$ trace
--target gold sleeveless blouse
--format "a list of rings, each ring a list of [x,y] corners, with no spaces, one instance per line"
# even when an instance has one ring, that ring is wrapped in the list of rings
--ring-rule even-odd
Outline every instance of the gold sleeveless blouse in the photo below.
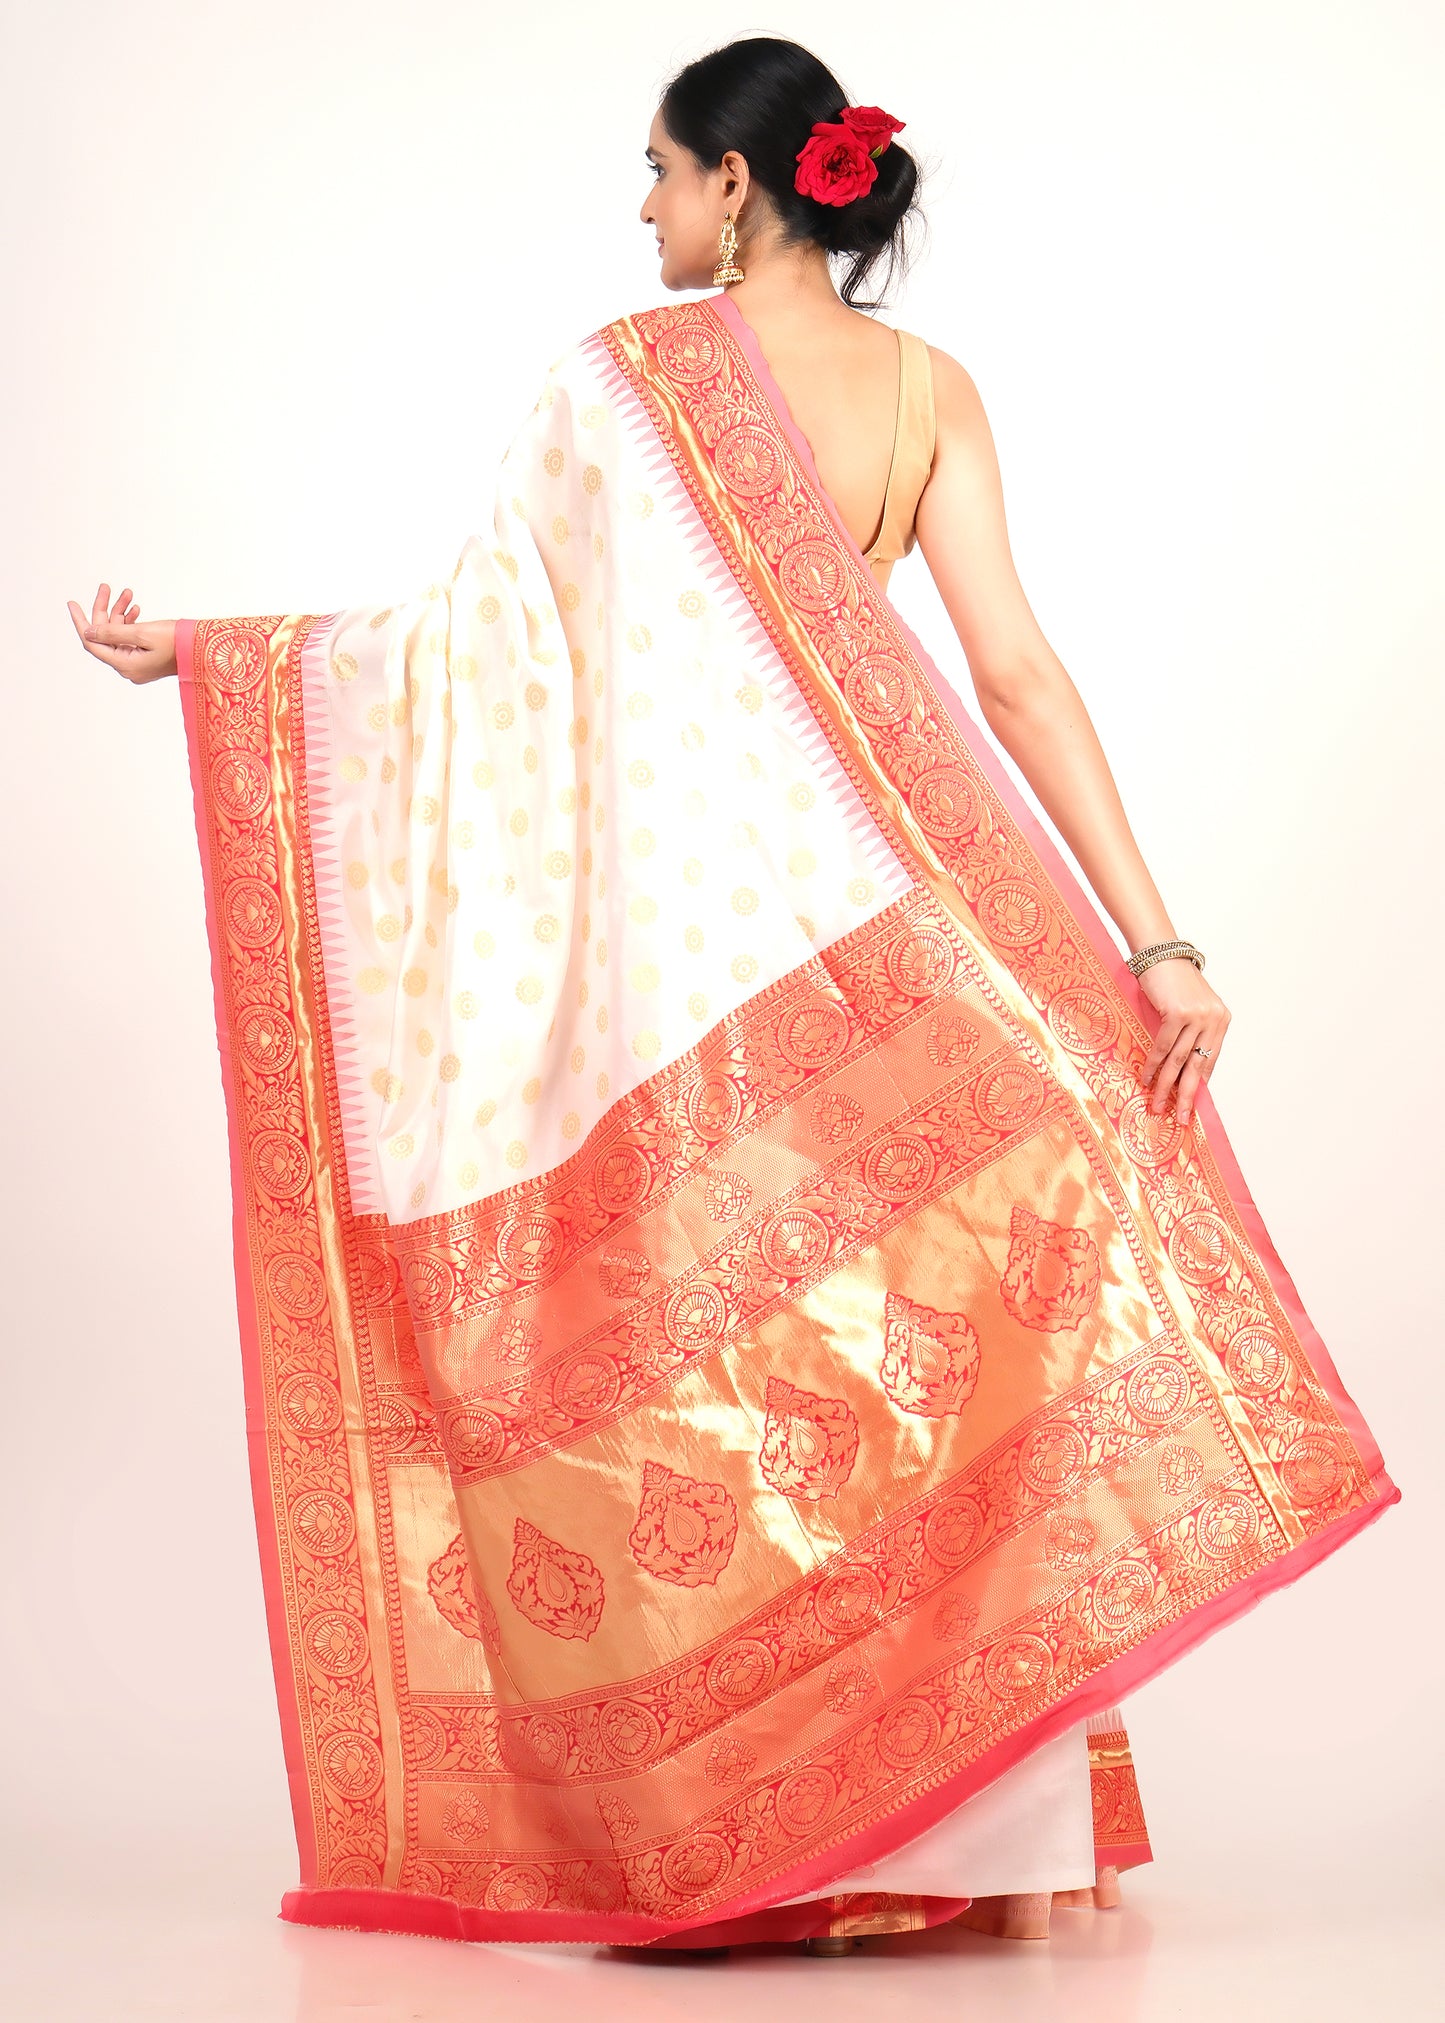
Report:
[[[936,440],[936,423],[932,362],[927,341],[913,333],[897,328],[899,355],[899,384],[893,447],[878,533],[862,554],[870,564],[890,565],[910,553],[916,542],[915,516],[918,502],[931,470]]]

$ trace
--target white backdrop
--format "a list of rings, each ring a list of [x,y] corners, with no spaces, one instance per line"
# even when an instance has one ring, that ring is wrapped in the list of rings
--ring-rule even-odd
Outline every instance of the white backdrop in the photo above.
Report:
[[[1421,0],[1227,0],[1202,11],[1115,0],[919,0],[897,34],[873,4],[834,0],[731,21],[704,7],[396,5],[363,0],[251,0],[246,9],[8,1],[4,203],[6,715],[6,1394],[5,1855],[17,1892],[48,1884],[80,1901],[151,1876],[235,1892],[269,1918],[295,1867],[249,1495],[231,1264],[226,1136],[177,686],[133,689],[78,647],[64,600],[130,584],[149,617],[333,609],[427,582],[490,511],[494,465],[560,348],[613,316],[665,299],[643,202],[647,122],[675,65],[735,33],[784,33],[819,51],[854,98],[894,110],[926,166],[929,227],[905,290],[880,313],[956,355],[975,376],[994,427],[1024,589],[1094,716],[1142,847],[1179,929],[1197,941],[1235,1018],[1212,1089],[1265,1222],[1405,1495],[1374,1530],[1146,1687],[1127,1705],[1157,1860],[1134,1884],[1161,1901],[1226,1866],[1240,1892],[1335,1883],[1438,1916],[1440,1581],[1439,1077],[1442,548],[1442,16]],[[896,602],[974,706],[962,655],[918,555],[894,574]]]

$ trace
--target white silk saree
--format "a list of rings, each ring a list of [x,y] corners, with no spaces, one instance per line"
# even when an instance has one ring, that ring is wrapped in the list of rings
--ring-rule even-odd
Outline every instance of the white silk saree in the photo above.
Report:
[[[904,1927],[955,1913],[964,1899],[828,1888],[888,1859],[1062,1734],[1087,1723],[1100,1861],[1149,1858],[1118,1701],[1197,1641],[1340,1545],[1399,1497],[1260,1220],[1205,1089],[1187,1130],[1138,1085],[1154,1018],[1095,909],[843,529],[742,315],[723,294],[618,318],[559,357],[501,465],[491,530],[469,538],[450,574],[399,604],[181,623],[177,639],[231,1141],[237,1283],[257,1519],[301,1873],[281,1908],[294,1921],[489,1939],[681,1943]]]

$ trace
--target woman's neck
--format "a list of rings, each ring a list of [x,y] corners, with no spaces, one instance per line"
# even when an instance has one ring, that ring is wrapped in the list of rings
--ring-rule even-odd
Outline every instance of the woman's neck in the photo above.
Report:
[[[765,248],[739,259],[746,278],[725,289],[746,321],[755,328],[766,327],[783,335],[795,329],[816,329],[821,319],[856,315],[839,298],[826,258],[820,250],[801,255],[796,253],[769,253]]]

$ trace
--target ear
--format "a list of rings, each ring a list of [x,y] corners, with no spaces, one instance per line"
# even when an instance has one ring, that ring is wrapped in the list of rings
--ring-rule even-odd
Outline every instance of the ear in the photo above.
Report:
[[[722,156],[719,165],[719,170],[723,179],[722,190],[736,216],[746,198],[750,184],[750,174],[746,158],[736,150],[728,149]]]

